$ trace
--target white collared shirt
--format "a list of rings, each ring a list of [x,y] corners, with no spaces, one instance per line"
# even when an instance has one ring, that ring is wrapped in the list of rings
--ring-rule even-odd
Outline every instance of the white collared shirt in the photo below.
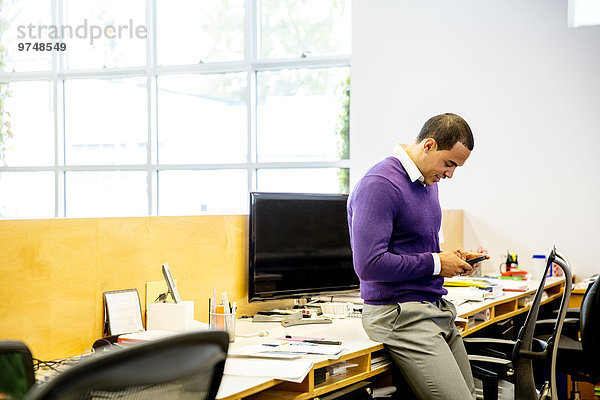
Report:
[[[419,181],[421,185],[425,186],[424,177],[419,169],[411,158],[406,151],[401,143],[397,143],[394,148],[392,155],[399,160],[403,167],[407,173],[411,182]],[[441,262],[438,253],[432,253],[433,258],[434,262],[434,270],[433,275],[438,275],[441,271]]]
[[[406,151],[401,143],[397,143],[394,148],[392,155],[399,160],[406,171],[411,181],[412,182],[419,181],[424,187],[424,177],[421,172]]]

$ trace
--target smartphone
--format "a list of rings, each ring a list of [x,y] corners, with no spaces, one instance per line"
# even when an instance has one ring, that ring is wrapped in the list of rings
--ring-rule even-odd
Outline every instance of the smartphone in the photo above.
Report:
[[[472,258],[468,260],[465,261],[471,265],[473,265],[476,263],[487,259],[486,255],[483,255],[479,256]]]

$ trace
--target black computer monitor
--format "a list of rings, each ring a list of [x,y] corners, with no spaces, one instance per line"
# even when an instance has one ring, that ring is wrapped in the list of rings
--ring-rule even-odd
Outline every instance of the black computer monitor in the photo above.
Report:
[[[251,192],[250,197],[249,255],[249,301],[300,297],[354,291],[359,288],[359,281],[354,271],[346,212],[347,194],[271,193]]]

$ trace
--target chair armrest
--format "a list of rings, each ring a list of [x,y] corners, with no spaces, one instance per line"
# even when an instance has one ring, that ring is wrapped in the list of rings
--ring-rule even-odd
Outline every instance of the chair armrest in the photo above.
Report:
[[[472,374],[483,381],[495,379],[497,385],[497,378],[513,382],[514,372],[512,361],[500,358],[481,355],[468,355],[468,358],[471,365]]]
[[[566,318],[575,318],[579,319],[581,314],[580,308],[567,308],[566,314]],[[560,310],[559,309],[553,310],[553,312],[557,316]]]
[[[556,323],[556,319],[542,319],[544,320],[540,320],[536,321],[536,325],[553,325]],[[565,318],[562,326],[578,324],[581,321],[577,318]]]
[[[577,318],[565,318],[564,323],[563,321],[562,335],[569,337],[577,341],[580,328],[580,320]],[[535,335],[549,335],[553,333],[556,320],[554,319],[545,319],[536,321]]]
[[[463,338],[464,343],[468,343],[487,344],[485,343],[494,344],[498,344],[514,346],[516,342],[511,340],[495,338],[474,338],[466,337],[468,338]]]
[[[494,357],[493,357],[478,355],[468,355],[469,361],[474,362],[478,362],[494,364],[503,366],[508,367],[512,367],[512,361]]]
[[[494,358],[511,359],[511,355],[515,345],[515,342],[510,340],[495,338],[463,338],[467,352],[469,356],[474,355],[489,356]]]

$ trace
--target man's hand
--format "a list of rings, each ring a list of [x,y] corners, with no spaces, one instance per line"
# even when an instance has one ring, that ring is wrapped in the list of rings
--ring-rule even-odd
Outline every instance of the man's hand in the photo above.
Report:
[[[480,256],[485,255],[487,260],[491,257],[489,255],[481,253],[472,253],[465,250],[461,248],[457,248],[456,251],[461,259],[466,261]],[[465,276],[470,275],[480,266],[481,261],[476,263],[475,263],[470,271],[466,271],[460,274],[461,276]]]
[[[453,277],[457,275],[466,275],[471,274],[474,268],[472,266],[465,262],[469,253],[461,249],[455,250],[449,250],[439,253],[439,256],[441,264],[441,268],[440,275],[446,277]]]

